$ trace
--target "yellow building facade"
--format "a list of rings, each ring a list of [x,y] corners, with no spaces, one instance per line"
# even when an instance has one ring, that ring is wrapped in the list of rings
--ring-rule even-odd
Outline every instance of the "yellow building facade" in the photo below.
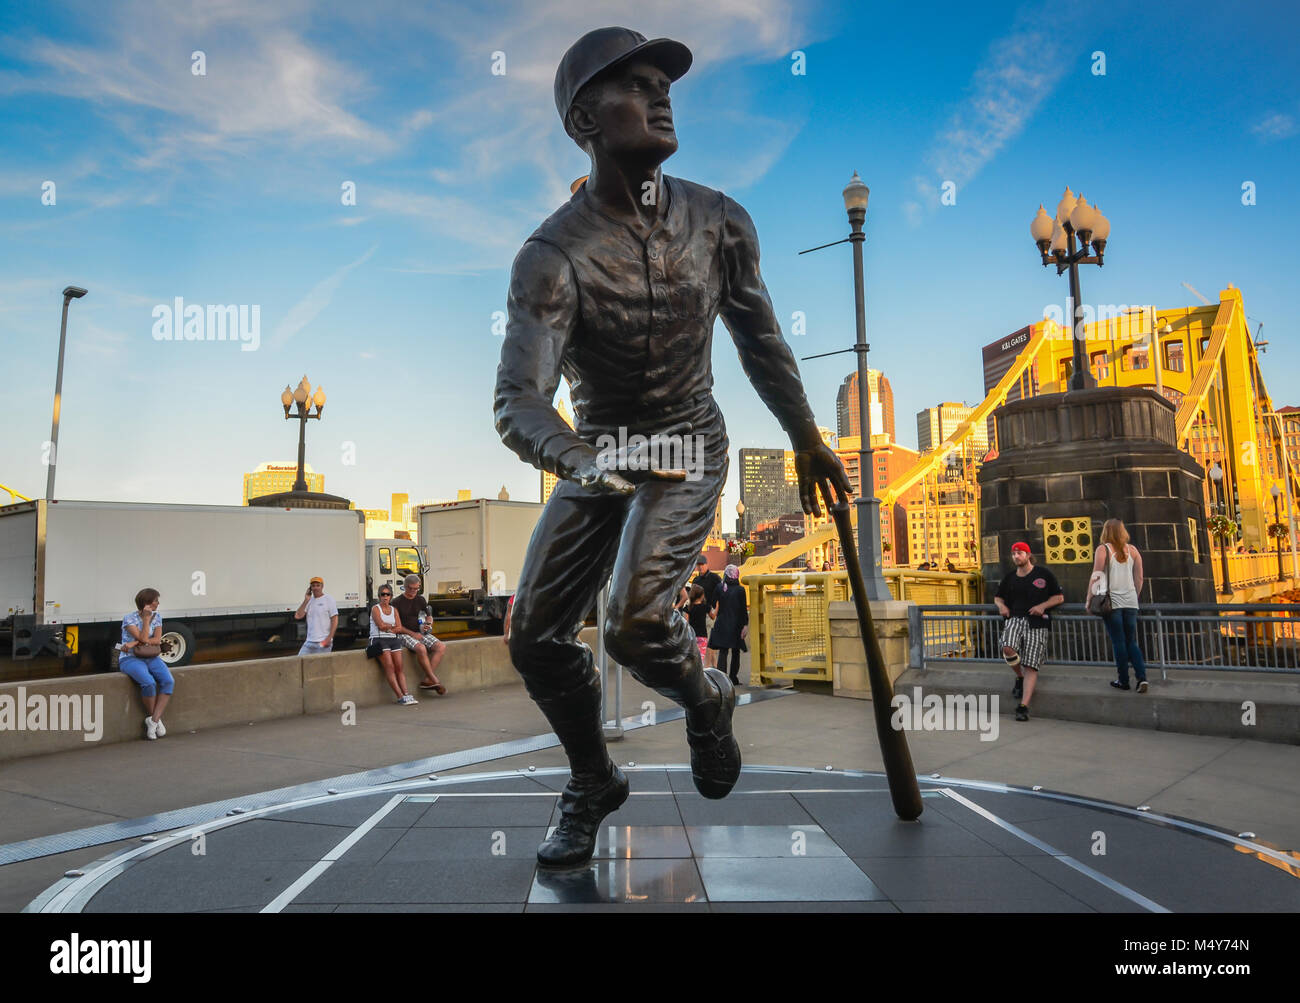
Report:
[[[248,505],[249,499],[293,490],[297,475],[297,463],[262,463],[252,472],[248,472],[243,475],[243,484],[242,505]],[[324,475],[314,472],[310,464],[304,464],[304,473],[309,491],[319,493],[324,491]]]

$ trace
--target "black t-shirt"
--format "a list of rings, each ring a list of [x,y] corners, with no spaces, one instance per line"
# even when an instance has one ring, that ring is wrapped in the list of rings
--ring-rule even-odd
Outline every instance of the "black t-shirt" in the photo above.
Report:
[[[709,608],[707,599],[697,603],[691,603],[685,608],[690,625],[697,637],[708,637],[707,612]]]
[[[418,594],[413,598],[408,599],[405,595],[399,593],[392,601],[392,606],[397,610],[403,627],[409,630],[418,632],[420,628],[418,618],[421,613],[428,609],[427,599],[422,595]]]
[[[995,595],[1002,599],[1008,607],[1012,616],[1027,617],[1030,628],[1050,628],[1049,616],[1028,616],[1028,610],[1054,596],[1064,592],[1051,571],[1047,567],[1035,566],[1026,575],[1021,576],[1014,570],[1002,579]]]
[[[710,608],[715,604],[718,590],[721,584],[721,579],[717,574],[711,571],[696,576],[692,583],[700,585],[705,590],[705,603]]]

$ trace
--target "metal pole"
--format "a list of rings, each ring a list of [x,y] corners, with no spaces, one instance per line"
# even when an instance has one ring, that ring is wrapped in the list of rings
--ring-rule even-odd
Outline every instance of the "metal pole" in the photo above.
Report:
[[[1074,233],[1072,228],[1066,228],[1070,295],[1072,300],[1073,364],[1074,368],[1069,385],[1070,390],[1081,390],[1093,388],[1097,385],[1089,370],[1086,349],[1086,328],[1084,323],[1077,262],[1073,260],[1075,253]]]
[[[892,597],[882,574],[880,536],[879,502],[877,498],[871,441],[869,376],[865,318],[865,295],[863,253],[865,208],[849,210],[854,264],[856,310],[856,341],[854,346],[858,362],[860,437],[859,460],[859,492],[856,501],[858,520],[858,562],[868,576],[863,583],[866,590],[865,598],[874,601],[886,601]]]
[[[307,411],[305,404],[298,404],[298,415],[300,423],[300,434],[298,448],[298,456],[297,475],[294,487],[294,492],[305,492],[309,490],[305,477],[305,427]]]
[[[1279,536],[1276,542],[1277,566],[1277,579],[1279,582],[1284,581],[1284,577],[1281,552],[1281,537]],[[1276,494],[1273,498],[1275,520],[1275,524],[1280,523],[1279,504]]]
[[[64,365],[67,318],[69,305],[71,297],[65,292],[63,300],[61,325],[52,421],[51,442],[45,500],[52,501],[54,497],[54,491],[61,405],[61,389]]]
[[[1285,439],[1286,430],[1281,415],[1276,412],[1271,412],[1278,422],[1280,441],[1280,450],[1282,454],[1286,492],[1288,520],[1288,527],[1290,534],[1292,577],[1300,580],[1300,565],[1298,565],[1297,544],[1296,527],[1292,509],[1292,495],[1290,458]]]
[[[597,597],[597,642],[596,663],[601,679],[601,714],[603,731],[607,741],[617,741],[623,739],[624,731],[621,713],[622,693],[622,670],[620,665],[613,663],[613,707],[611,724],[610,700],[611,666],[604,640],[609,590],[607,582],[599,591]]]

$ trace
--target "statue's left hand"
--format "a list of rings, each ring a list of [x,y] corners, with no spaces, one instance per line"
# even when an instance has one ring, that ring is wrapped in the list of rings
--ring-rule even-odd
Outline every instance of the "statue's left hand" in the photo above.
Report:
[[[834,505],[847,505],[851,495],[851,485],[847,474],[839,458],[825,443],[819,442],[798,450],[795,455],[795,465],[798,481],[800,500],[805,513],[821,517],[822,513],[817,494],[819,490],[828,508]]]

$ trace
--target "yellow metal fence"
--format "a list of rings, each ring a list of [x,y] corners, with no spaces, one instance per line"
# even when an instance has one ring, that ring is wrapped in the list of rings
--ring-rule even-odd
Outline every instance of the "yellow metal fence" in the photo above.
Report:
[[[829,602],[851,600],[846,572],[777,572],[746,575],[742,567],[741,580],[746,589],[750,616],[748,643],[751,656],[751,681],[759,685],[792,679],[826,682],[832,680]],[[981,577],[974,574],[886,569],[884,575],[892,597],[927,604],[964,604],[979,602]]]

